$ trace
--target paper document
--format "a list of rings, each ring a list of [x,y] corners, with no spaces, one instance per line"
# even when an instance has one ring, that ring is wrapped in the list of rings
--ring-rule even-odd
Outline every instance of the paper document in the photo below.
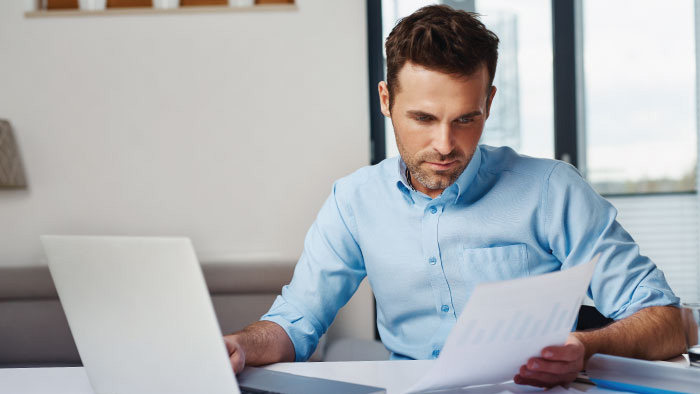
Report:
[[[531,357],[539,356],[543,347],[564,344],[573,326],[596,265],[599,255],[596,255],[590,262],[562,271],[520,279],[482,284],[477,286],[448,337],[439,357],[431,369],[409,389],[409,393],[503,382],[513,379],[519,369]]]

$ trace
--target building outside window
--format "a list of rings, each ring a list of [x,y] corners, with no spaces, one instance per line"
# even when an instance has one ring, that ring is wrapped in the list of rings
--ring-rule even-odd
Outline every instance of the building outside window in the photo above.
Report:
[[[599,192],[606,194],[622,194],[696,191],[697,144],[695,96],[696,77],[695,60],[694,4],[692,0],[679,0],[661,3],[651,0],[640,0],[633,2],[618,0],[584,0],[583,4],[583,57],[584,61],[587,176]]]

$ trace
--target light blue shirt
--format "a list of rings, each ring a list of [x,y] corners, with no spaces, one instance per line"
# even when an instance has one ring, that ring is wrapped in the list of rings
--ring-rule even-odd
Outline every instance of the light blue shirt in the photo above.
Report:
[[[377,165],[363,168],[337,181],[306,237],[303,251],[290,284],[284,287],[269,311],[262,319],[275,322],[282,326],[293,342],[297,362],[308,359],[339,310],[350,298],[366,275],[376,298],[378,330],[382,341],[394,358],[429,359],[437,356],[475,286],[479,283],[538,275],[571,267],[589,261],[596,253],[602,253],[587,293],[601,313],[613,319],[624,318],[645,307],[661,305],[677,305],[679,300],[670,289],[662,273],[649,258],[640,255],[638,246],[616,220],[617,210],[589,186],[573,166],[558,161],[521,156],[509,148],[495,148],[481,145],[458,180],[435,199],[410,188],[405,177],[405,165],[399,157],[387,159]]]

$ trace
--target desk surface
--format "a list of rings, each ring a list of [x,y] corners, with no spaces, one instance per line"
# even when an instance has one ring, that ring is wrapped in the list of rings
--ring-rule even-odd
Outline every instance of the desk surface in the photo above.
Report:
[[[365,362],[334,362],[312,363],[280,363],[265,367],[274,370],[308,376],[338,380],[387,388],[387,394],[398,394],[419,377],[430,367],[432,361],[369,361]],[[0,369],[0,391],[4,393],[25,394],[94,394],[83,367],[69,367],[67,368],[30,368]],[[523,386],[516,386],[512,384],[487,390],[488,392],[497,393],[507,390],[514,393],[523,392],[532,392],[533,390]],[[589,393],[612,393],[612,391],[601,390],[589,385],[579,384],[574,384],[574,389]],[[484,387],[480,387],[477,391],[471,390],[459,391],[467,393],[485,393]]]

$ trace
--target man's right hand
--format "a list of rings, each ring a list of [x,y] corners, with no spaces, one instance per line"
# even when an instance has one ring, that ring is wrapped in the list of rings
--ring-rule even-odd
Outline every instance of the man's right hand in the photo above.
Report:
[[[236,374],[240,373],[244,369],[245,363],[245,352],[240,342],[237,338],[235,334],[231,335],[224,336],[224,340],[228,352],[231,365],[233,369]]]
[[[235,333],[223,337],[228,352],[231,365],[235,373],[239,373],[244,369],[245,365],[258,366],[281,362],[290,362],[295,360],[295,351],[291,340],[282,327],[276,323],[269,321],[258,321]]]

